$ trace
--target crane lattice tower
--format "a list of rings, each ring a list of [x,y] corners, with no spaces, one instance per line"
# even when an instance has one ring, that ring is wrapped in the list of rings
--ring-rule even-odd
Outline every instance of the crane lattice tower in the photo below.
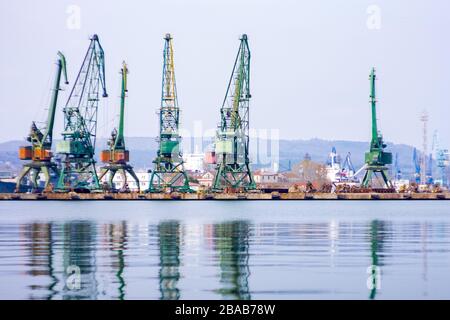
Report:
[[[171,34],[166,34],[163,56],[163,65],[162,88],[161,105],[158,113],[160,126],[159,136],[157,139],[159,146],[156,157],[154,161],[154,170],[151,171],[148,192],[176,191],[183,192],[192,192],[189,186],[189,179],[185,171],[180,147],[181,137],[179,133],[180,113],[180,109],[178,105],[177,91],[175,78],[173,46]]]
[[[422,116],[421,114],[420,119],[423,123],[423,130],[422,135],[423,133],[422,148],[423,148],[422,153],[421,161],[420,182],[422,184],[426,184],[427,180],[426,176],[427,168],[427,133],[428,115],[426,111],[423,111]]]

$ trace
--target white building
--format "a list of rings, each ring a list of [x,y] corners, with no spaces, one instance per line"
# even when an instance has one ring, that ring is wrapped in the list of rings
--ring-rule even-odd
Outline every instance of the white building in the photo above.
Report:
[[[138,178],[140,185],[140,190],[143,191],[148,189],[149,185],[150,176],[151,174],[146,171],[135,171],[135,173]],[[113,179],[113,184],[114,182],[115,189],[119,189],[123,187],[123,183],[124,183],[122,174],[117,172]],[[128,186],[131,192],[132,191],[137,191],[138,189],[137,185],[135,181],[131,175],[127,173],[126,175]],[[101,183],[103,183],[109,180],[109,176],[110,172],[102,178]]]
[[[204,172],[204,154],[202,153],[187,153],[183,155],[184,164],[184,168],[186,171],[197,172]]]
[[[255,171],[253,175],[254,177],[255,182],[260,184],[269,183],[278,183],[279,181],[279,174],[275,172],[271,171],[257,170],[259,171]]]

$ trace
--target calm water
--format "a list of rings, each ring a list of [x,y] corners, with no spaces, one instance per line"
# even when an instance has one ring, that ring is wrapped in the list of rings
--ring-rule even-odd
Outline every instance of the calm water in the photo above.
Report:
[[[25,299],[333,299],[450,298],[450,202],[391,202],[277,201],[261,202],[253,201],[231,202],[122,202],[0,202],[0,298]]]

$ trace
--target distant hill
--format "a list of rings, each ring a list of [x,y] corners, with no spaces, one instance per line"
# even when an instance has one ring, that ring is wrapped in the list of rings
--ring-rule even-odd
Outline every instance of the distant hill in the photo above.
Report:
[[[304,159],[306,153],[309,154],[313,161],[325,163],[330,152],[334,145],[343,160],[348,152],[350,152],[353,163],[356,168],[362,167],[364,160],[364,154],[367,150],[368,146],[367,142],[337,140],[333,141],[318,139],[311,139],[307,140],[279,140],[279,158],[280,170],[287,170],[290,161],[291,166],[296,163]],[[130,151],[130,162],[137,169],[146,169],[151,167],[157,148],[157,143],[155,138],[147,137],[128,137],[126,140],[127,147]],[[14,140],[2,143],[0,143],[0,170],[4,170],[7,167],[14,171],[18,171],[21,166],[21,161],[17,159],[17,151],[19,146],[27,144],[25,141]],[[413,147],[408,145],[400,144],[387,143],[389,151],[393,152],[393,154],[398,153],[400,168],[405,175],[411,175],[414,171],[412,161]],[[252,155],[256,154],[257,146],[264,149],[265,145],[270,151],[270,143],[263,140],[251,140],[251,147]],[[185,152],[193,152],[194,138],[190,142],[185,139],[183,142]],[[252,162],[254,168],[267,167],[269,163],[262,163],[261,159],[256,159],[253,155]],[[100,150],[106,146],[106,139],[98,139],[96,145],[96,152],[98,156]],[[202,141],[198,147],[204,151],[211,142],[211,138]],[[192,148],[188,148],[189,144]]]

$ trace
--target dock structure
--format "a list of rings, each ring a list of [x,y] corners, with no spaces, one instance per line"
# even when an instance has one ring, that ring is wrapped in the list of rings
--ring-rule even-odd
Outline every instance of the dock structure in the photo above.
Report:
[[[15,200],[52,200],[63,201],[84,200],[88,201],[97,200],[164,200],[221,200],[225,201],[236,200],[331,200],[450,200],[450,192],[442,193],[300,193],[280,193],[276,192],[268,193],[186,193],[182,192],[164,193],[140,193],[136,192],[124,193],[81,193],[70,192],[66,193],[0,193],[0,201]]]

